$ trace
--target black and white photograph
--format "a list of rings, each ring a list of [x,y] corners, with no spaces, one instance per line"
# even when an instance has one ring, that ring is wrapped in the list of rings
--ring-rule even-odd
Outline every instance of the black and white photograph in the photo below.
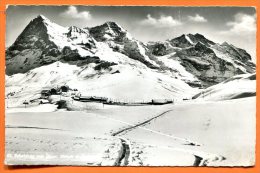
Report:
[[[252,7],[219,7],[157,6],[98,6],[68,5],[52,6],[40,5],[36,6],[8,5],[6,11],[5,94],[5,165],[57,165],[80,166],[163,166],[250,167],[255,165],[256,124],[256,9]]]

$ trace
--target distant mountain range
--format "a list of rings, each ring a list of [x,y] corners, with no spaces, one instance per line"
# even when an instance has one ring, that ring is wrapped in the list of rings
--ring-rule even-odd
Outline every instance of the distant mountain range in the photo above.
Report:
[[[107,22],[99,26],[93,27],[79,28],[75,26],[67,27],[63,27],[54,23],[42,15],[39,15],[29,23],[13,44],[6,51],[6,73],[9,77],[19,73],[27,76],[28,80],[33,81],[42,81],[41,77],[35,78],[36,74],[31,76],[28,74],[37,73],[38,69],[49,68],[53,63],[58,63],[78,67],[71,72],[71,76],[79,81],[86,81],[103,76],[103,80],[109,80],[110,76],[121,75],[113,78],[111,85],[119,83],[125,80],[130,84],[134,81],[145,80],[152,81],[154,87],[166,89],[171,92],[179,92],[180,88],[197,87],[205,87],[217,84],[236,75],[241,74],[254,73],[256,65],[251,61],[251,56],[244,50],[226,42],[221,44],[213,42],[200,34],[184,34],[178,37],[161,42],[150,42],[146,44],[132,37],[130,33],[115,22]],[[70,76],[65,80],[57,76],[63,75],[57,72],[52,74],[52,81],[43,85],[54,85],[62,82],[67,83],[71,83]],[[142,86],[142,81],[137,83]],[[87,75],[82,76],[83,72]],[[44,69],[41,74],[44,75]]]

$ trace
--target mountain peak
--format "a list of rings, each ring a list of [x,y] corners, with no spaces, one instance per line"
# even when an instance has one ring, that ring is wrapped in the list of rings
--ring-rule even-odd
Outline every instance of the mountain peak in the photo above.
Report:
[[[19,36],[15,42],[14,44],[18,44],[18,42],[20,46],[21,43],[20,42],[26,42],[26,44],[28,44],[32,41],[34,40],[30,38],[34,37],[35,40],[37,36],[38,37],[44,37],[46,41],[47,39],[47,26],[50,22],[51,23],[46,17],[42,15],[38,15],[38,16],[31,20],[29,24],[27,25],[23,31]]]
[[[57,24],[53,22],[49,19],[43,15],[39,14],[41,15],[39,15],[35,18],[32,20],[31,21],[27,26],[30,25],[36,26],[37,25],[44,25],[45,27],[52,26],[55,28],[58,24]]]
[[[90,28],[89,29],[90,33],[97,41],[114,40],[121,41],[126,38],[127,39],[132,39],[131,35],[125,29],[115,22],[111,21],[107,21],[101,25]]]
[[[179,47],[183,48],[192,46],[192,42],[193,43],[190,39],[189,36],[185,35],[186,34],[182,34],[181,36],[174,38],[170,40],[171,45],[175,47]]]
[[[226,41],[221,44],[223,46],[230,46]]]
[[[120,32],[126,32],[126,30],[122,28],[124,27],[121,26],[117,23],[113,21],[108,21],[103,24],[108,26],[107,27],[111,28],[113,31]]]
[[[70,31],[77,32],[83,31],[84,30],[76,26],[71,26],[67,29]]]
[[[60,30],[64,30],[64,27],[57,24],[49,19],[43,15],[39,14],[41,15],[39,15],[30,22],[29,25],[31,24],[35,25],[36,24],[42,24],[46,26],[46,27],[59,28]]]
[[[177,37],[178,38],[185,38],[186,34],[182,34],[181,36]]]
[[[45,20],[48,18],[41,14],[39,15],[35,18],[39,18]]]
[[[205,36],[199,33],[196,33],[194,36],[196,37],[205,38]]]
[[[41,21],[50,21],[48,18],[41,14],[39,15],[35,18],[34,17],[33,22],[34,20]]]
[[[112,21],[109,21],[105,22],[105,24],[110,25],[115,25],[119,26],[116,22]]]
[[[82,34],[87,34],[88,36],[88,30],[86,29],[82,29],[76,26],[70,26],[68,29],[68,31],[67,36],[70,37],[82,37],[78,35]]]
[[[191,34],[193,33],[190,33],[186,34],[186,35],[192,38],[194,38],[194,37],[198,39],[206,39],[204,35],[199,33]]]
[[[193,34],[189,33],[188,36],[192,41],[192,42],[196,43],[201,42],[201,43],[207,45],[205,46],[210,46],[215,44],[217,44],[212,41],[208,39],[203,35],[199,33]]]

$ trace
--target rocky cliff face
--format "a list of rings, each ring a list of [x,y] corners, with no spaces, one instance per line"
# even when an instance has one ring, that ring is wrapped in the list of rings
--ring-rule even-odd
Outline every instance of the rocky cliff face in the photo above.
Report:
[[[196,76],[203,86],[208,86],[213,85],[229,78],[233,76],[238,74],[249,73],[253,73],[255,70],[255,64],[251,60],[251,56],[244,50],[236,47],[227,43],[219,44],[209,40],[202,35],[198,33],[194,35],[190,34],[181,36],[164,42],[152,43],[149,44],[150,52],[160,60],[163,62],[164,56],[172,55],[168,58],[179,61],[182,66],[189,72],[195,76]]]
[[[110,48],[111,48],[115,51],[123,54],[127,56],[132,59],[137,60],[143,63],[147,66],[151,68],[156,68],[157,66],[150,58],[148,55],[147,57],[148,51],[145,45],[141,42],[135,39],[124,29],[121,26],[114,22],[106,22],[105,24],[91,28],[89,29],[91,34],[96,40],[100,42],[104,42],[108,44]]]
[[[119,66],[123,64],[131,67],[134,61],[144,65],[148,69],[160,74],[163,73],[185,82],[193,87],[209,86],[218,83],[235,75],[239,74],[255,72],[255,65],[251,60],[250,55],[244,50],[227,43],[219,44],[212,41],[200,34],[192,34],[182,35],[178,37],[161,42],[152,42],[145,44],[135,39],[123,28],[115,22],[107,22],[102,25],[91,28],[80,28],[73,26],[65,28],[54,23],[41,15],[32,20],[16,40],[13,45],[6,50],[6,75],[12,75],[18,73],[25,73],[33,69],[59,61],[86,67],[87,68],[91,63],[95,71],[101,71],[104,69],[97,67],[107,64],[110,66]],[[134,68],[141,68],[139,65]]]
[[[31,21],[29,24],[19,36],[16,40],[12,46],[10,46],[6,52],[6,67],[7,65],[6,72],[7,74],[11,74],[27,72],[29,70],[45,64],[48,64],[54,62],[56,58],[60,53],[56,44],[49,39],[49,37],[46,24],[44,22],[45,19],[41,16],[38,17]]]

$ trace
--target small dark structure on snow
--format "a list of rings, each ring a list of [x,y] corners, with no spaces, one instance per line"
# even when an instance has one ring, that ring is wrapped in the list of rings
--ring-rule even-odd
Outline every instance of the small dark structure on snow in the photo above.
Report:
[[[108,98],[104,97],[90,96],[85,96],[77,95],[72,98],[75,100],[76,100],[84,102],[99,102],[104,103],[108,101]]]
[[[51,95],[50,90],[42,90],[41,93],[41,97],[44,98],[45,98]]]
[[[57,95],[58,93],[58,89],[54,88],[51,88],[50,91],[50,95]]]
[[[70,86],[64,85],[60,87],[61,92],[68,92],[70,88],[68,87]]]
[[[56,103],[58,106],[57,108],[60,109],[67,109],[67,104],[66,100],[61,100]]]
[[[169,99],[152,99],[151,104],[156,105],[160,105],[174,103],[173,100]]]
[[[29,103],[29,102],[25,100],[23,103],[25,106],[26,109],[26,105],[30,104]]]

